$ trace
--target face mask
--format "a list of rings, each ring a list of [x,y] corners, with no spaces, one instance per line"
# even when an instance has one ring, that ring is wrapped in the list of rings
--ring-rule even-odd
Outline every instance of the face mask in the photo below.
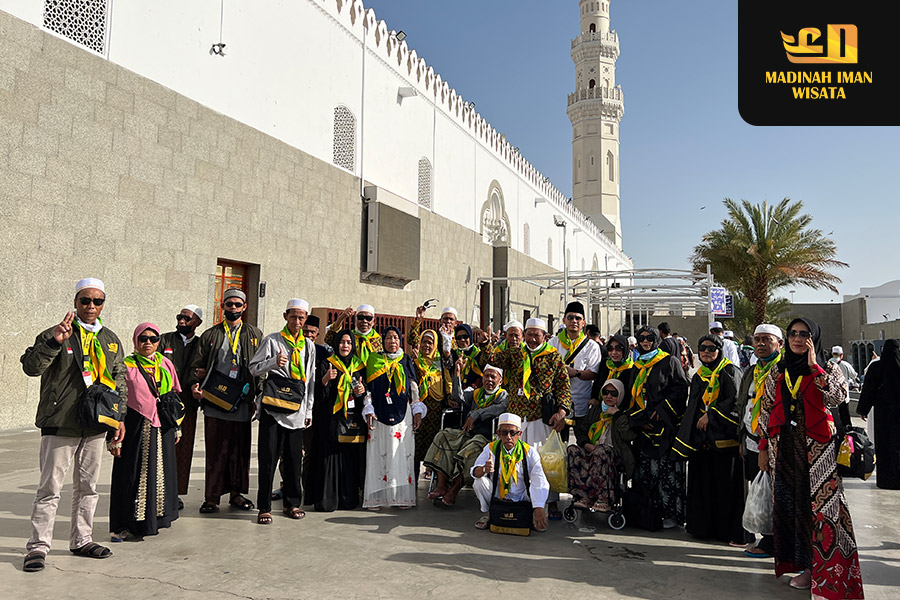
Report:
[[[236,321],[240,319],[242,315],[242,311],[224,311],[225,318],[229,321]]]
[[[193,327],[186,325],[180,324],[175,326],[178,333],[186,336],[193,333]]]
[[[605,413],[611,408],[611,407],[604,402],[601,402],[602,408],[602,412]]]

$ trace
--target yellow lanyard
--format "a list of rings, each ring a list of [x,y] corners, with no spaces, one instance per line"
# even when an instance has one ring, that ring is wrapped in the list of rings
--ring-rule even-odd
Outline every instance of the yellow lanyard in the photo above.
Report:
[[[233,338],[227,323],[223,322],[223,324],[230,347],[231,347],[233,358],[232,357],[233,365],[237,365],[237,356],[239,340],[240,335],[243,325],[243,321],[239,326],[236,333]]]
[[[802,382],[803,376],[801,376],[797,379],[796,383],[792,383],[791,378],[788,371],[785,369],[785,380],[789,391],[793,399],[797,399],[798,394],[800,386]]]

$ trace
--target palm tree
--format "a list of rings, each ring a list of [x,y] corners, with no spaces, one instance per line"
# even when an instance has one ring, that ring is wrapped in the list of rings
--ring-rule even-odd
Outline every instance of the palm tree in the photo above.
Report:
[[[704,235],[701,243],[696,246],[690,259],[695,269],[704,271],[709,264],[716,280],[734,291],[739,291],[753,304],[755,324],[766,322],[767,304],[776,290],[789,286],[801,285],[814,289],[826,289],[838,293],[836,285],[842,281],[829,270],[850,266],[835,259],[837,245],[819,230],[808,228],[813,217],[801,213],[803,205],[801,201],[792,202],[788,197],[772,207],[766,201],[754,205],[744,199],[740,204],[726,197],[724,201],[728,214],[719,228]]]

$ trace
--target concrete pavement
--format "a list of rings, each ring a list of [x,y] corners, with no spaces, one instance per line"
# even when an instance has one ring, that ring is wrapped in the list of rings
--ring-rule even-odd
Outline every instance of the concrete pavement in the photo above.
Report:
[[[103,561],[74,556],[66,550],[72,489],[68,484],[62,495],[53,546],[43,573],[21,572],[33,497],[38,479],[38,432],[32,429],[0,432],[0,598],[139,598],[176,597],[181,600],[243,598],[251,599],[348,598],[638,598],[645,599],[704,598],[728,600],[809,598],[809,593],[793,590],[774,577],[771,560],[746,559],[739,549],[695,541],[681,529],[649,533],[629,528],[614,532],[600,516],[582,516],[577,523],[550,522],[550,531],[525,538],[476,531],[477,502],[471,490],[463,490],[454,510],[439,510],[423,499],[425,483],[420,483],[419,505],[412,510],[313,512],[296,522],[276,513],[272,526],[256,525],[254,512],[224,509],[213,516],[196,512],[202,500],[203,455],[202,428],[198,435],[191,487],[184,511],[172,527],[142,541],[111,544],[115,556]],[[900,582],[900,493],[876,489],[874,479],[845,481],[859,546],[867,599],[897,599]],[[112,457],[105,457],[94,530],[97,541],[108,545],[108,496]],[[256,461],[254,456],[251,484],[255,485]]]

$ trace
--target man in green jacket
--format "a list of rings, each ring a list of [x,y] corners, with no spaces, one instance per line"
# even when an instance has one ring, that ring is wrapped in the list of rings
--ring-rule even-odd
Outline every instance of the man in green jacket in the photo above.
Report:
[[[101,323],[99,317],[106,299],[103,282],[89,277],[77,282],[73,310],[69,311],[59,324],[41,333],[20,359],[26,376],[41,377],[40,397],[35,424],[41,431],[40,460],[41,476],[32,511],[32,534],[27,544],[24,571],[31,572],[42,570],[51,542],[60,493],[70,466],[74,468],[73,502],[69,547],[73,554],[95,558],[107,558],[111,550],[92,541],[93,517],[99,497],[96,487],[99,477],[105,434],[86,431],[79,422],[78,407],[85,388],[95,383],[103,383],[119,394],[120,425],[107,447],[114,456],[119,455],[125,431],[123,418],[126,408],[126,392],[124,354],[119,338]]]

